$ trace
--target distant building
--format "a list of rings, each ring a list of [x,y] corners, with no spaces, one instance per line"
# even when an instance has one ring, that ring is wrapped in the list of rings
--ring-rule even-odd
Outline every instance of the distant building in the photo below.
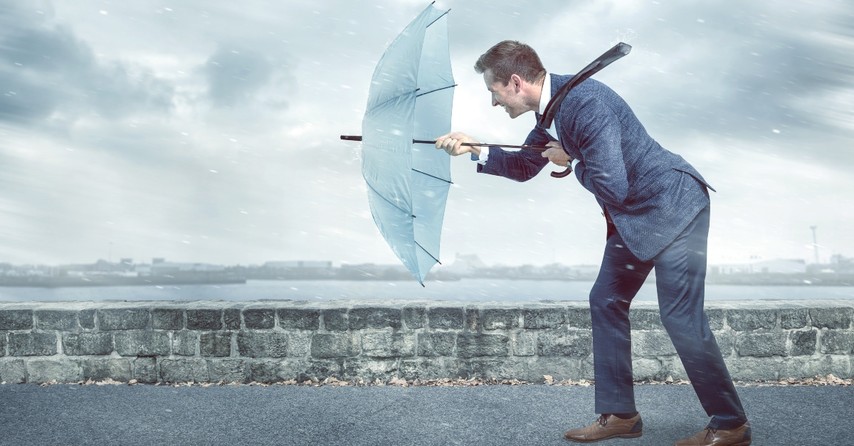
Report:
[[[714,265],[710,267],[710,272],[713,274],[727,275],[732,274],[802,274],[807,272],[806,262],[802,259],[771,259],[767,260],[755,260],[747,263],[729,264]]]

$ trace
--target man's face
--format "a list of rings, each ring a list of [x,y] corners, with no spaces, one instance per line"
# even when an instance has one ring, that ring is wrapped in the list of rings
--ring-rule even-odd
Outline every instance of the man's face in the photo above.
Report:
[[[512,120],[527,111],[523,104],[518,83],[511,79],[506,84],[500,81],[496,81],[491,70],[486,70],[483,74],[484,81],[491,94],[492,106],[502,106],[509,115]]]

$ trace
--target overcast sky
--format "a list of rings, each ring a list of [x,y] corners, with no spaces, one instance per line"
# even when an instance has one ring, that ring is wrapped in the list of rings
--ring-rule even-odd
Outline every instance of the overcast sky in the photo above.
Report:
[[[429,3],[425,1],[266,0],[218,1],[0,0],[0,262],[57,264],[129,257],[140,263],[159,256],[175,261],[257,265],[268,260],[330,260],[339,263],[397,263],[371,219],[361,172],[359,143],[339,141],[339,134],[359,134],[373,68],[388,43]],[[453,127],[487,141],[521,143],[535,118],[528,113],[511,122],[501,108],[493,108],[482,80],[471,68],[479,55],[499,40],[516,39],[534,46],[550,72],[573,73],[620,40],[633,45],[632,53],[595,76],[624,96],[654,138],[693,164],[718,191],[712,195],[711,263],[740,263],[752,257],[813,259],[811,226],[815,224],[823,262],[835,253],[854,257],[854,146],[854,5],[849,1],[568,1],[444,0],[435,5],[449,12],[450,47],[456,82]],[[452,159],[453,184],[446,212],[440,260],[452,264],[456,253],[477,254],[488,264],[598,264],[604,243],[604,222],[594,199],[573,177],[557,180],[544,173],[526,184],[475,173],[474,163],[463,157]]]

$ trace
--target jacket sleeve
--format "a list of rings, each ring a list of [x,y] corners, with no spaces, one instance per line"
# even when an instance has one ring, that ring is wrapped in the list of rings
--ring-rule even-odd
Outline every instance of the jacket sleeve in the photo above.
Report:
[[[575,174],[580,183],[600,200],[606,203],[621,204],[627,199],[629,186],[621,141],[621,124],[618,117],[611,108],[600,100],[593,98],[578,99],[573,97],[572,102],[564,105],[572,112],[560,114],[561,128],[568,130],[563,134],[568,134],[581,154],[580,161],[575,168]]]
[[[505,177],[520,182],[526,181],[537,175],[548,163],[548,159],[543,157],[540,151],[523,149],[516,151],[507,151],[498,146],[490,146],[488,158],[485,165],[477,164],[477,172]],[[538,145],[543,146],[551,140],[544,131],[535,127],[529,134],[524,144],[529,145]]]

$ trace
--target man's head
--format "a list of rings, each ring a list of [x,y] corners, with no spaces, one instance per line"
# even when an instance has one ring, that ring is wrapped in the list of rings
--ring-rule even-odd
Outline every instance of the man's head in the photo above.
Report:
[[[485,53],[479,57],[475,65],[475,72],[482,73],[488,90],[492,93],[492,106],[502,105],[510,116],[514,118],[528,111],[537,110],[539,104],[542,82],[545,72],[543,65],[535,51],[529,46],[520,42],[507,40],[496,44]]]

